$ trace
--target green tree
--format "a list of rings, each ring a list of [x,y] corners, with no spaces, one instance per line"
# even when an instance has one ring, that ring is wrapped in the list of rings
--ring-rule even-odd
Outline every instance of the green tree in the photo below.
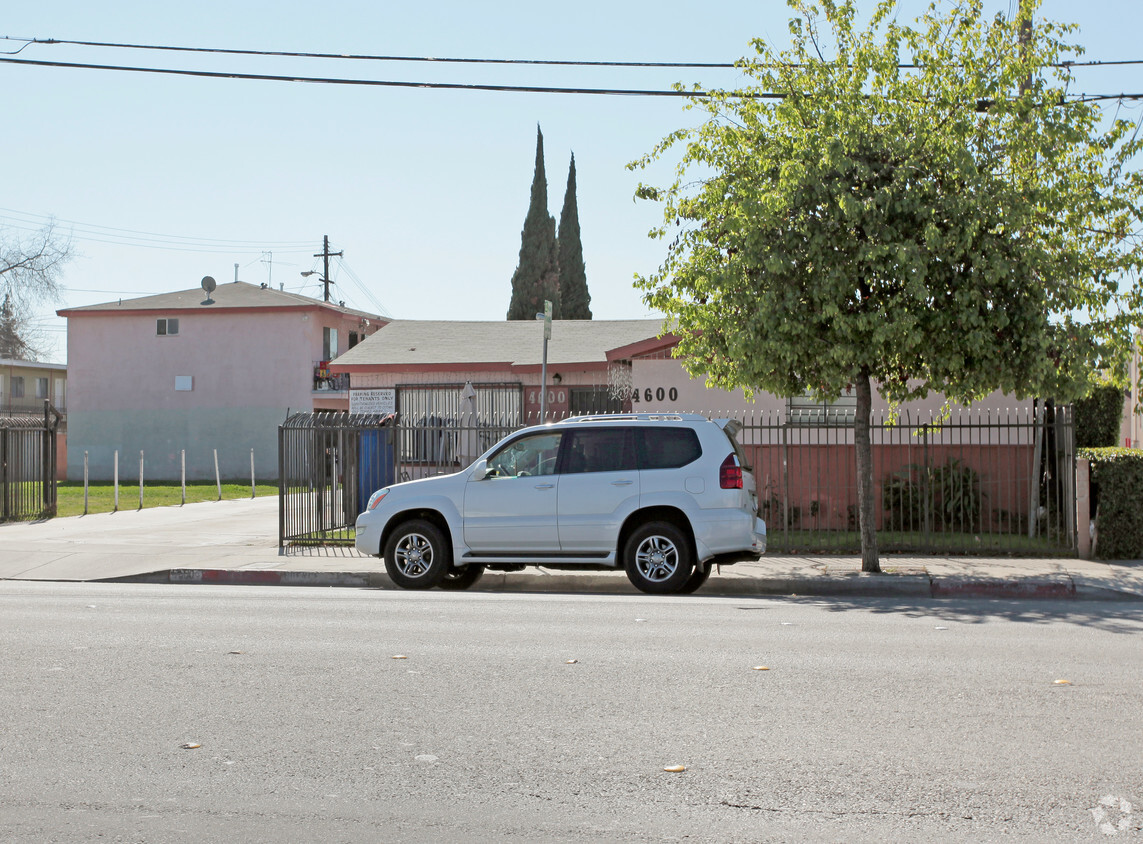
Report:
[[[529,207],[522,231],[520,252],[517,267],[512,278],[512,293],[507,316],[508,320],[533,320],[536,314],[544,311],[544,300],[553,302],[553,316],[558,319],[560,315],[558,256],[555,219],[548,213],[547,198],[547,185],[544,164],[542,133],[537,125],[537,144],[535,168]]]
[[[576,193],[576,174],[574,153],[571,158],[566,190],[558,230],[558,260],[560,271],[560,289],[561,315],[563,319],[591,319],[590,300],[583,257]]]
[[[0,232],[0,295],[3,299],[3,311],[0,317],[0,357],[34,359],[39,355],[30,326],[28,315],[36,305],[58,300],[60,292],[59,278],[63,267],[72,255],[70,242],[57,236],[54,224],[50,223],[27,238]]]
[[[1060,60],[1073,49],[1061,41],[1073,27],[1031,21],[1037,3],[1025,2],[1014,20],[983,18],[980,2],[934,3],[911,25],[898,24],[894,0],[881,0],[864,28],[856,26],[857,0],[792,0],[791,47],[779,52],[759,38],[756,58],[740,63],[753,87],[694,98],[688,107],[707,111],[707,120],[695,129],[676,131],[631,168],[646,167],[681,146],[674,182],[662,189],[641,184],[636,195],[663,203],[665,224],[651,234],[670,241],[660,270],[638,281],[648,304],[668,314],[687,370],[723,388],[758,388],[788,397],[806,391],[831,400],[853,385],[857,398],[855,445],[863,571],[878,571],[869,415],[875,387],[892,404],[938,392],[965,404],[995,390],[1070,399],[1086,393],[1095,372],[1123,351],[1140,309],[1140,176],[1127,165],[1140,146],[1123,120],[1102,129],[1099,107],[1067,94],[1071,71]]]

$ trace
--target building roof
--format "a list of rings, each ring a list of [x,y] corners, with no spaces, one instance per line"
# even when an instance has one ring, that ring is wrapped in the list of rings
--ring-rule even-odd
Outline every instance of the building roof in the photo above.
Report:
[[[13,368],[47,369],[52,370],[66,371],[68,365],[45,362],[31,361],[15,359],[0,358],[0,367]]]
[[[331,369],[338,371],[388,370],[429,366],[444,366],[488,368],[491,364],[513,367],[541,366],[543,350],[543,328],[539,321],[435,321],[395,320],[332,362]],[[662,319],[639,320],[553,320],[547,355],[548,365],[591,364],[605,367],[609,350],[656,337],[663,327]]]
[[[335,311],[341,314],[381,320],[377,315],[339,306],[333,302],[326,302],[312,297],[238,281],[218,285],[209,298],[201,287],[192,289],[59,310],[57,314],[65,317],[95,312],[100,313],[159,312],[241,310],[270,310],[304,308],[321,308]]]

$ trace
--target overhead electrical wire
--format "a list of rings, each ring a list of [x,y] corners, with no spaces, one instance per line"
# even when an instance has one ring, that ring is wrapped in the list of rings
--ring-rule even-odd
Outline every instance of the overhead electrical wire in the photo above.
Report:
[[[715,95],[709,91],[680,88],[671,90],[567,87],[465,83],[383,80],[228,72],[67,62],[53,62],[0,56],[0,62],[21,65],[126,72],[208,78],[394,88],[409,88],[492,92],[655,97],[708,99]],[[1115,94],[1068,94],[1069,100],[1079,103],[1123,99],[1143,99],[1143,93],[1119,93]],[[754,91],[740,93],[729,91],[725,95],[749,99],[785,99],[787,95],[782,93]]]
[[[3,35],[0,40],[21,42],[22,46],[10,54],[15,55],[32,45],[65,45],[152,51],[290,58],[301,58],[408,63],[467,64],[583,67],[710,69],[734,69],[740,66],[737,62],[645,61],[536,59],[521,59],[363,54],[200,47],[60,39],[21,38]],[[1045,66],[1060,68],[1137,65],[1143,65],[1143,59],[1133,60],[1082,61],[1068,60]],[[916,69],[921,66],[914,63],[902,63],[897,66],[903,69]],[[769,66],[800,67],[795,62]]]
[[[312,252],[312,242],[302,241],[260,241],[213,239],[144,232],[73,221],[4,208],[0,208],[0,221],[4,221],[8,228],[29,233],[39,233],[45,226],[59,224],[74,239],[92,242],[174,251],[202,253],[226,253],[263,252],[269,249],[279,253],[292,254],[303,254]]]

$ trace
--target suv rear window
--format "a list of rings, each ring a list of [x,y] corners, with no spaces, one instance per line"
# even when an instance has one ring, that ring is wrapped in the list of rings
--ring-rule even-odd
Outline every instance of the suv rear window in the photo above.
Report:
[[[567,449],[561,471],[565,474],[635,470],[636,463],[633,432],[629,427],[608,429],[583,429],[569,432]]]
[[[698,459],[702,452],[697,435],[693,430],[686,428],[653,427],[639,430],[639,465],[641,469],[670,469],[682,467]]]

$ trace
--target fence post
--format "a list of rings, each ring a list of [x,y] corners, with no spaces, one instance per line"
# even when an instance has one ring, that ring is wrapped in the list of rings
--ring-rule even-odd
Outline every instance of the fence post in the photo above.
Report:
[[[113,485],[114,495],[114,503],[113,512],[117,512],[119,508],[119,456],[117,448],[114,453]]]
[[[1077,459],[1076,464],[1076,516],[1078,547],[1078,555],[1080,559],[1090,559],[1092,555],[1090,508],[1090,461],[1086,459]]]
[[[255,468],[254,450],[252,447],[250,454],[251,480],[252,492],[251,497],[255,499],[256,495]]]
[[[144,489],[144,453],[142,449],[140,452],[139,467],[139,509],[143,509]]]
[[[181,480],[181,504],[185,506],[186,498],[185,458],[185,449],[180,450]]]
[[[218,496],[217,500],[222,501],[222,494],[217,453],[217,449],[213,449],[214,460],[214,464],[216,479],[217,494]]]
[[[88,515],[89,495],[89,460],[88,451],[85,449],[84,456],[84,468],[83,472],[84,476],[84,507],[83,514]]]

